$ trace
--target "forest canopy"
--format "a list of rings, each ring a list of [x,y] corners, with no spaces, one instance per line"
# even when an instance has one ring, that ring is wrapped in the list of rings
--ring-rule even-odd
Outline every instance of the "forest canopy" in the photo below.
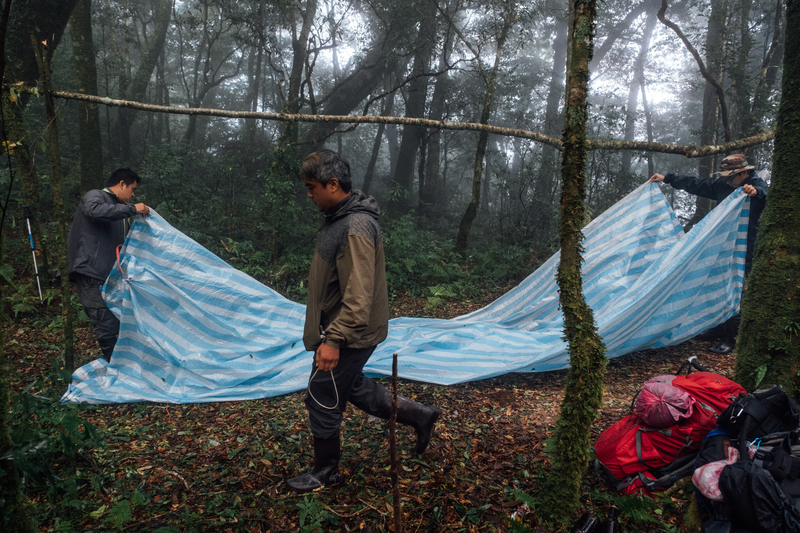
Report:
[[[428,288],[452,281],[462,262],[447,255],[453,248],[480,270],[481,264],[507,264],[490,278],[498,284],[519,279],[556,248],[568,10],[563,2],[364,1],[283,2],[208,0],[139,0],[96,2],[79,0],[63,33],[37,36],[57,47],[51,64],[57,111],[67,212],[87,189],[101,186],[111,170],[126,165],[145,177],[139,197],[180,229],[246,271],[291,296],[303,296],[300,285],[316,225],[295,176],[303,155],[323,146],[340,152],[352,165],[355,186],[375,196],[385,212],[390,256],[412,258],[389,275],[394,288],[432,294]],[[645,150],[649,145],[712,146],[762,135],[746,146],[748,159],[760,169],[768,166],[782,55],[783,10],[780,2],[617,0],[604,3],[598,18],[590,87],[587,135],[591,150],[587,164],[586,215],[593,218],[658,170],[710,175],[714,158],[687,159],[680,148],[670,154]],[[24,97],[17,101],[30,135],[26,144],[42,180],[42,193],[32,193],[18,180],[11,197],[36,208],[43,221],[53,217],[47,182],[50,162],[35,153],[48,145],[42,98]],[[348,124],[324,119],[309,122],[236,118],[243,113],[363,116],[376,122]],[[8,62],[7,82],[33,81],[29,61]],[[74,93],[155,107],[148,111],[73,99]],[[681,221],[689,222],[695,210],[692,198],[672,192]],[[162,108],[222,111],[233,117],[153,112]],[[424,127],[463,122],[474,129]],[[11,42],[27,57],[29,44],[20,39]],[[624,142],[637,142],[637,150],[610,149]],[[21,18],[36,28],[35,11]]]

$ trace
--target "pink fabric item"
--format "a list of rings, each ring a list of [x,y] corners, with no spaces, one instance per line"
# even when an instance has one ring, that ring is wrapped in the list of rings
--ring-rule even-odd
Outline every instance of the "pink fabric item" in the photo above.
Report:
[[[692,476],[692,482],[701,494],[707,498],[714,501],[725,501],[719,488],[719,479],[722,471],[725,466],[735,463],[739,460],[739,452],[736,447],[732,446],[728,450],[728,457],[725,459],[708,463],[696,469]]]
[[[658,381],[654,379],[645,383],[635,402],[635,410],[637,415],[644,424],[656,428],[662,428],[671,426],[683,419],[689,418],[692,414],[695,401],[688,393],[666,382]]]
[[[650,383],[663,382],[670,383],[678,376],[674,375],[669,374],[671,375],[660,375],[652,378],[645,382],[645,384]]]

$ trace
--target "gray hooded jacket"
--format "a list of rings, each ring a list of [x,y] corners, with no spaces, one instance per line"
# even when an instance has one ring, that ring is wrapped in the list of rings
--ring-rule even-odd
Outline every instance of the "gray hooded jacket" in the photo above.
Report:
[[[127,230],[126,219],[136,214],[136,208],[134,204],[120,202],[114,194],[106,190],[95,189],[86,193],[79,204],[74,216],[67,243],[67,257],[69,278],[74,281],[74,274],[80,274],[104,281],[111,271],[116,261],[116,247],[124,242]]]

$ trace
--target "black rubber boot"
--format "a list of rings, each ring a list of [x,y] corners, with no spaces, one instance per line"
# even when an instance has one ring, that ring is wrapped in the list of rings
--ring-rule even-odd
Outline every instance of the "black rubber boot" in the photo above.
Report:
[[[735,339],[727,338],[717,343],[708,349],[714,353],[723,354],[728,354],[736,347],[736,343]]]
[[[101,338],[97,340],[104,358],[109,362],[111,361],[112,354],[115,347],[117,341],[117,337],[110,337],[106,338]]]
[[[287,480],[287,485],[292,489],[299,492],[308,492],[319,488],[325,485],[333,474],[337,472],[340,455],[340,437],[338,435],[327,439],[321,439],[314,437],[313,443],[314,449],[314,466],[312,471]]]
[[[413,401],[408,398],[398,395],[397,404],[397,422],[413,427],[416,431],[417,439],[415,450],[417,454],[422,454],[428,446],[435,423],[441,414],[441,410],[435,406],[427,406]]]

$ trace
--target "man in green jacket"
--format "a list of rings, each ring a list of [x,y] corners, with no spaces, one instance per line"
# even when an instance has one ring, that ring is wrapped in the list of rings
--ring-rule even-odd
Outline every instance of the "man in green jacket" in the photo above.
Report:
[[[364,376],[363,369],[376,346],[387,337],[389,313],[382,238],[378,222],[380,212],[376,201],[357,190],[351,191],[350,167],[348,163],[329,149],[310,154],[303,163],[300,172],[310,199],[324,214],[324,224],[320,232],[309,274],[307,311],[303,339],[306,349],[315,353],[305,401],[309,416],[314,446],[314,465],[312,471],[286,481],[296,491],[310,491],[323,486],[338,469],[340,454],[340,425],[348,402],[371,415],[388,420],[391,412],[391,393],[383,386]],[[434,425],[441,412],[438,407],[422,405],[403,397],[398,397],[397,422],[414,427],[417,437],[416,452],[420,454],[427,448]]]

